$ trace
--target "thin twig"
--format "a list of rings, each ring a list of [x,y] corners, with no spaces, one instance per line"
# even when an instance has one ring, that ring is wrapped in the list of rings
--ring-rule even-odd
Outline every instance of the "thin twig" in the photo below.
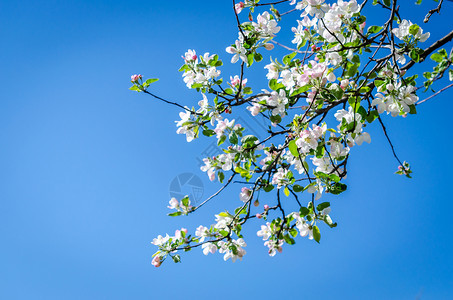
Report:
[[[449,85],[439,90],[439,91],[432,95],[414,104],[417,105],[418,105],[434,97],[451,87],[453,87],[453,83]]]

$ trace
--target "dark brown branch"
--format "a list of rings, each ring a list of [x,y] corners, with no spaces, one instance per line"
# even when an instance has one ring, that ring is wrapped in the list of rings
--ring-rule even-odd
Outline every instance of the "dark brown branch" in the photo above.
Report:
[[[427,15],[426,14],[424,21],[422,22],[427,23],[432,15],[437,12],[439,14],[440,14],[440,10],[443,2],[443,0],[440,0],[438,6],[435,8],[429,11]]]

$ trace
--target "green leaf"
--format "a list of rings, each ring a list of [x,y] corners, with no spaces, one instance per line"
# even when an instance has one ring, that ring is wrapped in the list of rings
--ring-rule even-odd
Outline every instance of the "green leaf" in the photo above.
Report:
[[[249,68],[253,63],[254,59],[254,55],[255,54],[251,53],[250,54],[249,53],[247,57],[247,61]]]
[[[244,89],[242,90],[244,94],[252,94],[252,90],[251,87],[244,87],[246,88],[242,88]]]
[[[288,198],[290,193],[290,192],[287,186],[286,188],[285,186],[284,193]]]
[[[222,135],[218,141],[218,143],[216,144],[220,145],[224,143],[226,139],[226,136],[224,135]]]
[[[414,105],[409,105],[410,110],[409,114],[416,114],[417,113],[416,108],[416,106]]]
[[[265,192],[269,192],[273,190],[274,188],[274,186],[270,184],[268,185],[263,188]]]
[[[313,237],[315,241],[319,243],[321,238],[321,236],[319,228],[315,225],[314,227],[313,225]]]
[[[223,181],[225,177],[224,173],[222,172],[218,172],[218,178],[220,183],[223,183]]]
[[[292,53],[291,53],[283,57],[283,63],[287,65],[288,65],[295,56],[298,53],[294,52]]]
[[[181,262],[181,260],[180,255],[176,254],[177,255],[171,256],[171,257],[175,263],[177,263]]]
[[[203,135],[207,136],[209,137],[214,135],[215,133],[215,131],[210,129],[206,129],[202,131]]]
[[[418,52],[418,51],[415,50],[417,49],[414,49],[410,51],[409,55],[411,59],[415,62],[419,62],[420,58],[420,56]]]
[[[269,86],[271,89],[276,91],[277,90],[281,88],[284,88],[284,85],[280,83],[278,83],[276,79],[271,79],[269,82]]]
[[[320,212],[324,209],[328,207],[330,207],[330,202],[324,202],[317,205],[317,210]]]
[[[449,71],[449,80],[452,81],[453,81],[453,71],[451,68]]]
[[[335,195],[341,194],[343,192],[347,189],[347,185],[339,182],[338,182],[334,184],[329,188],[329,192]]]
[[[434,61],[438,63],[439,63],[443,60],[443,56],[442,55],[438,53],[435,53],[431,55],[430,58]]]
[[[229,140],[231,144],[236,145],[238,142],[238,137],[236,133],[237,132],[232,131],[229,136]]]
[[[259,53],[255,53],[254,56],[254,58],[256,62],[260,62],[263,58],[263,56]]]
[[[293,185],[293,188],[294,192],[302,192],[304,188],[302,188],[304,187],[299,185],[295,184],[297,185]]]
[[[279,115],[274,115],[276,116],[271,116],[270,119],[273,123],[277,123],[277,124],[281,122],[281,116]]]
[[[368,29],[367,33],[370,34],[378,33],[381,29],[382,31],[382,27],[380,26],[370,26]]]
[[[299,211],[300,215],[303,217],[307,216],[310,212],[310,210],[309,209],[305,207],[301,207]]]
[[[175,216],[179,216],[183,213],[179,211],[176,212],[170,213],[169,212],[168,216],[175,217]]]
[[[148,79],[144,82],[148,85],[149,85],[153,83],[158,81],[160,79],[156,78],[150,78],[152,79]]]
[[[283,237],[286,243],[290,245],[291,245],[295,244],[295,240],[292,238],[287,234],[285,235],[283,236],[285,237]]]
[[[234,92],[231,88],[227,88],[226,90],[225,88],[225,93],[229,95],[233,95],[234,93]]]
[[[288,145],[288,147],[291,153],[294,157],[299,157],[299,155],[298,148],[295,141],[293,140],[291,140]]]
[[[228,236],[229,233],[227,232],[229,231],[221,230],[218,232],[224,237]]]
[[[343,97],[344,93],[344,92],[338,84],[332,84],[329,88],[330,91],[337,100],[341,99]]]
[[[368,123],[372,123],[373,121],[379,117],[379,114],[377,110],[373,110],[367,115],[366,119]]]
[[[133,91],[141,92],[142,90],[136,85],[134,85],[129,88],[129,89]]]
[[[308,90],[309,90],[310,86],[309,85],[305,85],[305,86],[299,88],[292,92],[290,96],[295,96],[305,92]]]
[[[357,72],[359,66],[358,64],[354,64],[348,69],[347,74],[349,77],[353,77]]]
[[[186,196],[181,200],[182,207],[183,206],[187,207],[189,204],[189,198],[190,197]]]

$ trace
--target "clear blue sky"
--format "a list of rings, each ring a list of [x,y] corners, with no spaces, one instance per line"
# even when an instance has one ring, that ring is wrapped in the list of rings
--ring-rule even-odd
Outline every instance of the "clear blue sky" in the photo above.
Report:
[[[233,297],[263,299],[453,299],[453,237],[451,189],[451,91],[420,106],[418,115],[402,119],[385,118],[399,155],[413,165],[414,178],[410,180],[393,174],[397,166],[382,133],[373,125],[371,144],[353,149],[346,193],[332,201],[332,216],[340,225],[333,229],[322,228],[322,244],[299,238],[294,246],[286,246],[283,254],[271,258],[256,233],[260,223],[252,220],[247,233],[247,254],[242,262],[224,262],[221,255],[204,256],[199,249],[183,255],[183,264],[168,262],[157,270],[150,264],[155,249],[149,242],[156,236],[183,226],[193,230],[200,224],[212,224],[214,212],[234,208],[238,203],[239,185],[197,214],[177,219],[168,217],[169,183],[180,173],[193,172],[202,178],[206,196],[217,189],[198,168],[196,159],[209,143],[203,139],[187,144],[184,137],[176,135],[174,123],[180,111],[128,90],[130,74],[138,73],[162,79],[154,86],[157,94],[191,106],[202,97],[187,89],[177,71],[182,61],[180,57],[188,48],[203,52],[219,53],[226,63],[231,57],[223,51],[237,36],[230,1],[24,1],[0,2],[0,87],[0,267],[0,299],[229,299]],[[437,15],[426,29],[435,37],[443,34],[453,9],[453,3],[444,2],[443,23]],[[408,16],[420,25],[427,8],[411,7]],[[264,72],[259,65],[248,77],[260,79]],[[225,77],[238,70],[227,66],[223,71]],[[424,0],[431,8],[436,3]]]

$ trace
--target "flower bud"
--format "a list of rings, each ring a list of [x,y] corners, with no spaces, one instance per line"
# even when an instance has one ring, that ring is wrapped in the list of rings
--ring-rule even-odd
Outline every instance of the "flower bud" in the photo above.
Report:
[[[138,83],[139,80],[142,79],[142,75],[140,74],[137,75],[137,74],[133,75],[131,77],[131,82],[136,83]]]
[[[160,255],[159,257],[158,255],[154,257],[152,261],[152,265],[156,267],[159,267],[161,264],[162,263],[161,260]]]
[[[265,45],[264,43],[264,47],[266,50],[270,50],[274,49],[274,45],[271,43],[266,43]]]
[[[349,80],[347,79],[345,79],[341,81],[340,86],[344,91],[348,86],[349,84]]]
[[[269,207],[266,203],[264,206],[264,210],[267,210],[265,211],[269,210]]]
[[[259,206],[259,201],[257,200],[255,201],[254,202],[254,206],[257,207]]]
[[[263,218],[262,217],[262,215],[258,213],[257,212],[256,217],[259,219]]]

